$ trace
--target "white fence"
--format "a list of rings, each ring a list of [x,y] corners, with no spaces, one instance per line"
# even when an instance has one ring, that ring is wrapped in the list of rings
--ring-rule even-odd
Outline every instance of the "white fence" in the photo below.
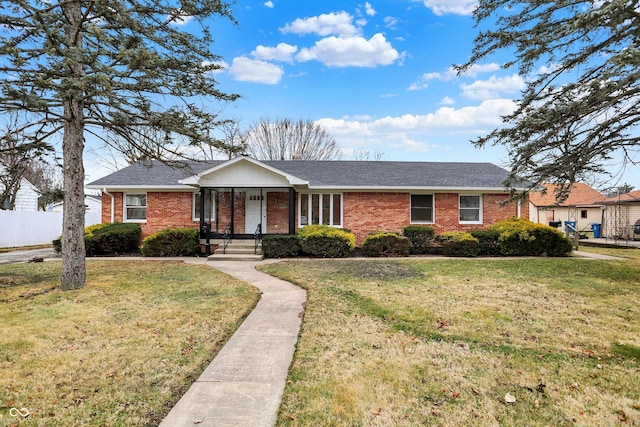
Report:
[[[45,244],[49,244],[61,235],[62,229],[62,212],[22,211],[10,211],[0,210],[0,247],[16,247]],[[100,213],[88,212],[85,215],[85,226],[96,224],[101,222],[101,217]]]

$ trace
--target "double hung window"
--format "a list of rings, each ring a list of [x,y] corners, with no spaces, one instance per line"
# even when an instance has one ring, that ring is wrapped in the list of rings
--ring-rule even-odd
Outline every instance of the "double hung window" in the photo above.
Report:
[[[209,191],[205,191],[205,215],[204,217],[205,221],[214,220],[214,205],[215,201],[214,194]],[[193,205],[192,209],[193,215],[193,220],[196,221],[200,219],[201,203],[201,193],[193,193]]]
[[[144,192],[140,194],[125,194],[124,201],[124,221],[137,222],[141,222],[146,221],[147,217],[147,196]]]
[[[411,223],[434,223],[434,196],[431,194],[413,194],[411,197],[411,206],[410,210],[411,214]]]
[[[477,195],[459,195],[459,219],[460,223],[482,223],[482,200],[481,196]]]

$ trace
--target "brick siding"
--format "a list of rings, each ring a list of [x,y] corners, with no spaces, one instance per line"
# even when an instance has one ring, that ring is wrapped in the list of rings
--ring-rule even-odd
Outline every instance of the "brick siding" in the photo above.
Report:
[[[350,229],[356,236],[357,245],[361,245],[368,234],[376,230],[401,232],[404,227],[410,225],[410,193],[376,192],[346,192],[343,194],[344,208],[343,218],[344,228]],[[435,193],[435,224],[430,224],[438,234],[447,231],[466,231],[485,228],[500,220],[518,215],[517,203],[513,202],[503,205],[509,196],[504,194],[482,194],[483,210],[483,224],[459,224],[459,193]],[[167,227],[199,227],[199,221],[192,220],[192,192],[147,192],[147,221],[141,224],[143,238]],[[280,192],[266,192],[267,214],[266,233],[288,233],[288,193]],[[244,233],[245,202],[244,193],[238,193],[236,197],[235,215],[236,233]],[[229,203],[230,193],[221,193],[218,207],[221,227],[225,226],[230,219]],[[123,221],[123,192],[114,192],[115,202],[115,221]],[[102,223],[111,221],[111,197],[103,196]],[[521,207],[520,217],[529,218],[529,203],[525,199]]]

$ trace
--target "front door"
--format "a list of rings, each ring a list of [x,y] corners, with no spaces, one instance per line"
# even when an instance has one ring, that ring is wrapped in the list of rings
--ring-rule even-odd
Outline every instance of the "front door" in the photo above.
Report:
[[[253,234],[256,230],[258,224],[262,224],[262,230],[265,230],[266,226],[266,199],[259,189],[257,190],[246,190],[246,204],[245,227],[245,234]]]

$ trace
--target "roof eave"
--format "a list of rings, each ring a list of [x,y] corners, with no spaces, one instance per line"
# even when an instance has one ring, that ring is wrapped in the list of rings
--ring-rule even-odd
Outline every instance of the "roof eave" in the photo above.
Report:
[[[525,188],[516,188],[512,189],[503,187],[480,187],[440,186],[343,186],[321,185],[308,185],[308,190],[324,190],[359,191],[418,191],[457,192],[461,191],[480,192],[489,192],[508,193],[512,191],[521,192],[527,191]]]
[[[110,191],[129,190],[145,190],[170,191],[177,191],[186,190],[191,191],[195,189],[193,185],[116,185],[110,184],[101,185],[91,184],[85,186],[85,188],[92,189],[100,190],[107,189]]]

